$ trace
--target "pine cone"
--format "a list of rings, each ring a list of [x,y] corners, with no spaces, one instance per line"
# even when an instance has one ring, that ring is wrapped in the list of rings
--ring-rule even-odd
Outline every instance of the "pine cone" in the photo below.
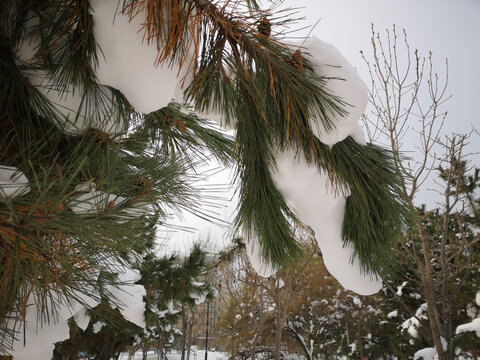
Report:
[[[176,120],[175,125],[181,132],[185,132],[186,130],[186,125],[183,121],[179,120]]]
[[[99,144],[107,144],[114,145],[115,143],[110,137],[108,134],[98,129],[92,128],[91,127],[88,131],[93,137],[95,142]]]
[[[296,68],[300,71],[303,71],[303,58],[300,50],[298,48],[292,55],[291,59],[289,63],[290,65]]]
[[[173,125],[174,121],[174,119],[173,119],[169,116],[167,116],[165,122],[168,126]]]
[[[259,23],[257,27],[258,32],[260,36],[269,37],[270,37],[271,33],[271,24],[269,20],[265,17],[263,17],[261,21]]]

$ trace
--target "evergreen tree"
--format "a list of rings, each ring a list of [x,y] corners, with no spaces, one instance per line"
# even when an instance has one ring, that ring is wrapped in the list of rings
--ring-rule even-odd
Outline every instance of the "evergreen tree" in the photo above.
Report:
[[[401,180],[393,165],[391,153],[373,144],[362,146],[349,137],[330,148],[315,137],[312,128],[321,125],[327,130],[335,127],[330,115],[347,113],[346,104],[324,86],[326,79],[316,72],[307,56],[283,44],[273,34],[275,16],[261,10],[256,1],[246,0],[224,7],[205,0],[166,1],[158,0],[118,1],[118,13],[109,16],[134,21],[140,17],[145,41],[157,45],[157,64],[174,66],[173,72],[185,71],[185,102],[203,113],[220,112],[227,123],[236,128],[235,143],[182,105],[173,103],[151,111],[142,111],[122,86],[100,81],[97,72],[106,49],[99,48],[95,21],[106,3],[90,0],[5,0],[0,5],[0,158],[2,182],[0,188],[0,322],[3,327],[2,336],[12,333],[6,319],[17,313],[20,320],[25,317],[26,304],[35,303],[40,313],[54,318],[62,304],[85,303],[85,297],[95,293],[99,302],[110,277],[98,277],[99,273],[117,272],[111,264],[123,264],[141,251],[145,220],[158,215],[159,224],[165,223],[168,210],[195,209],[198,198],[191,186],[192,171],[196,163],[205,159],[205,148],[223,164],[237,163],[240,201],[236,224],[245,230],[248,242],[255,233],[263,246],[263,257],[276,264],[284,264],[300,253],[291,229],[295,216],[278,190],[270,172],[275,166],[274,153],[279,149],[292,149],[328,174],[337,191],[350,190],[343,227],[344,242],[352,242],[365,271],[378,271],[390,267],[390,245],[399,234],[407,217],[407,207],[398,190]]]
[[[181,333],[177,327],[182,318],[187,315],[194,306],[208,299],[212,299],[216,291],[208,281],[208,275],[209,265],[207,261],[207,253],[197,244],[193,248],[190,254],[184,258],[180,258],[176,255],[157,258],[151,253],[147,256],[141,266],[142,278],[141,282],[147,290],[145,320],[146,318],[146,328],[141,338],[141,346],[147,349],[154,347],[162,354],[166,344],[172,344],[173,334],[187,335]]]
[[[175,339],[179,335],[178,324],[181,318],[187,310],[203,299],[212,297],[214,293],[213,287],[207,282],[199,282],[204,279],[208,268],[206,260],[206,253],[196,244],[188,256],[182,257],[174,254],[158,258],[151,252],[146,254],[139,266],[142,276],[138,283],[144,286],[146,291],[145,300],[145,329],[127,320],[118,309],[116,304],[110,299],[104,298],[100,304],[94,308],[88,310],[90,320],[83,330],[76,323],[75,317],[70,319],[70,338],[56,344],[54,355],[59,359],[65,358],[74,359],[78,358],[81,354],[98,359],[107,359],[116,358],[121,352],[142,350],[145,355],[148,350],[155,349],[163,355],[165,345],[171,345]]]

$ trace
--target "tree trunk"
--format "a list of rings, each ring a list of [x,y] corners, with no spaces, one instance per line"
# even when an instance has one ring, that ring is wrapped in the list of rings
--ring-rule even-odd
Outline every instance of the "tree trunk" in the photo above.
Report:
[[[182,336],[180,340],[181,352],[181,360],[185,360],[186,350],[187,331],[188,321],[188,314],[186,314],[183,316],[182,323]]]
[[[364,360],[363,345],[361,337],[361,324],[360,317],[357,322],[357,346],[359,354],[359,358],[362,360]]]
[[[157,343],[158,356],[158,360],[160,360],[164,358],[164,353],[163,355],[164,349],[164,341],[160,340]]]
[[[258,339],[258,334],[255,334],[252,342],[251,351],[251,357],[250,355],[251,360],[255,360],[256,358],[256,350]]]
[[[146,348],[142,348],[142,360],[147,360],[147,350]]]
[[[276,326],[275,344],[274,355],[274,360],[280,360],[280,349],[281,345],[282,331],[283,326],[284,325],[280,326],[281,316],[280,311],[277,306],[276,318],[276,322],[275,320]]]
[[[346,336],[347,346],[351,345],[350,344],[350,337],[349,332],[348,323],[345,319],[345,326]],[[347,354],[347,360],[350,358]]]
[[[451,173],[449,170],[445,193],[445,210],[443,218],[442,240],[441,245],[441,257],[442,283],[442,296],[443,318],[443,334],[446,344],[446,349],[444,349],[442,344],[442,350],[445,356],[445,360],[452,360],[453,356],[451,329],[451,307],[450,296],[448,287],[449,279],[449,264],[447,258],[447,245],[448,223],[448,219],[450,212],[450,195]]]
[[[192,310],[191,314],[191,318],[190,316],[189,319],[187,323],[187,330],[188,334],[187,339],[187,351],[186,360],[190,360],[191,349],[192,343],[192,331],[194,319],[194,314]]]
[[[264,315],[263,317],[264,311],[264,300],[262,296],[260,296],[260,301],[258,315],[260,321],[257,328],[257,332],[255,335],[254,341],[252,342],[251,353],[251,360],[255,360],[256,358],[256,349],[261,336],[260,334],[262,334],[264,325]]]
[[[281,304],[280,291],[281,290],[277,288],[275,291],[276,293],[276,301],[275,324],[276,328],[275,341],[274,356],[274,360],[280,360],[281,347],[282,335],[284,324],[284,320],[282,315],[283,307]]]
[[[417,224],[421,236],[425,266],[425,275],[422,280],[423,284],[424,295],[427,305],[427,310],[432,336],[436,350],[440,360],[447,360],[444,355],[444,353],[441,339],[442,333],[442,326],[440,326],[440,321],[435,300],[435,292],[434,279],[433,275],[434,271],[432,264],[432,260],[430,242],[428,235],[424,231],[421,224]]]
[[[134,349],[130,349],[128,353],[128,360],[132,360],[134,357],[135,351]]]

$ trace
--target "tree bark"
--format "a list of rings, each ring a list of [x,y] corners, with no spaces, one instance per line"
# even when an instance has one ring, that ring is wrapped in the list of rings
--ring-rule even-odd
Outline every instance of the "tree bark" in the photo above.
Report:
[[[188,320],[187,330],[188,334],[187,339],[187,351],[186,360],[190,360],[191,349],[192,343],[192,331],[194,320],[194,314],[192,310],[191,314],[191,318],[190,316]]]
[[[164,353],[164,347],[165,341],[159,340],[157,344],[158,356],[158,360],[164,359],[165,358]]]
[[[437,307],[435,302],[434,271],[432,264],[432,258],[431,253],[430,240],[427,234],[426,235],[421,224],[418,225],[422,243],[425,266],[425,274],[423,278],[423,284],[424,295],[427,305],[427,310],[432,336],[436,350],[440,360],[447,360],[444,355],[442,343],[441,339],[442,333]]]
[[[348,323],[345,319],[345,326],[346,336],[347,346],[351,345],[350,344],[350,337],[349,332]],[[350,358],[347,354],[347,360]]]
[[[260,295],[259,300],[260,301],[258,315],[260,321],[257,328],[257,335],[256,333],[253,343],[252,341],[251,354],[251,360],[255,360],[256,358],[256,349],[259,341],[263,332],[264,322],[264,300],[263,296]]]
[[[282,301],[281,296],[281,289],[276,288],[275,290],[276,300],[275,298],[276,303],[275,322],[276,330],[275,339],[274,360],[280,360],[281,348],[282,335],[284,326],[285,317],[283,313],[284,310],[281,301]]]
[[[187,329],[188,321],[188,314],[185,314],[182,319],[182,335],[180,340],[181,352],[181,360],[185,360],[186,350]],[[182,310],[184,310],[183,305],[182,306]]]
[[[282,336],[283,324],[280,324],[281,320],[281,317],[280,310],[277,305],[276,318],[276,322],[275,320],[276,328],[275,340],[274,359],[276,360],[280,360],[280,354],[281,340]]]
[[[447,182],[445,192],[445,210],[443,218],[443,223],[441,247],[441,252],[442,288],[443,323],[443,334],[446,344],[446,349],[441,348],[444,353],[445,360],[452,360],[453,356],[451,328],[451,307],[450,296],[448,287],[449,281],[449,264],[447,260],[447,244],[448,224],[448,220],[451,209],[450,208],[450,198],[451,174],[451,169],[448,173]],[[451,165],[452,170],[453,165]]]
[[[360,358],[362,360],[364,359],[363,346],[362,340],[361,337],[361,324],[360,317],[357,322],[357,345]]]
[[[135,352],[133,349],[130,349],[128,353],[128,360],[132,360],[134,356]]]

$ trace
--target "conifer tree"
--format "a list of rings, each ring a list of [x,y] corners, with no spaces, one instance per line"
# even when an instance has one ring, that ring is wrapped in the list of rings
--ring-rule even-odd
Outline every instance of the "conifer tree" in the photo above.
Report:
[[[181,257],[175,254],[161,257],[156,257],[152,251],[145,255],[140,264],[136,265],[140,268],[142,277],[139,281],[145,288],[145,329],[127,320],[120,312],[111,299],[104,298],[99,305],[89,311],[90,319],[83,329],[78,326],[73,318],[69,320],[70,336],[67,340],[56,343],[54,354],[60,358],[75,358],[82,354],[101,359],[111,359],[128,350],[142,350],[145,355],[148,350],[156,349],[161,355],[164,351],[164,346],[171,343],[179,333],[177,325],[186,308],[190,308],[203,299],[212,297],[214,292],[213,287],[207,282],[199,282],[205,277],[207,270],[206,253],[196,244],[187,256]]]
[[[184,104],[171,104],[149,111],[140,110],[121,85],[100,81],[97,71],[105,54],[96,37],[94,16],[100,15],[100,2],[92,0],[5,0],[0,5],[0,158],[2,182],[0,186],[0,323],[8,334],[6,319],[16,312],[21,320],[28,305],[35,304],[40,314],[55,316],[62,304],[82,303],[93,287],[101,299],[103,285],[97,274],[112,272],[112,264],[124,263],[141,251],[145,220],[157,213],[159,223],[165,222],[168,209],[195,208],[198,199],[190,184],[192,171],[197,161],[204,161],[205,147],[224,165],[235,163],[237,167],[240,201],[235,225],[244,228],[247,242],[254,236],[259,237],[265,259],[281,266],[299,254],[299,247],[294,240],[291,225],[297,219],[273,180],[270,169],[275,168],[275,151],[290,148],[326,173],[337,191],[351,194],[347,199],[343,229],[343,241],[354,244],[355,254],[368,272],[386,270],[391,262],[390,246],[401,230],[407,217],[407,207],[398,190],[401,180],[393,165],[391,153],[373,144],[362,146],[349,137],[331,148],[319,141],[312,131],[321,125],[327,131],[336,127],[330,116],[348,112],[348,104],[328,91],[325,78],[316,71],[306,54],[283,44],[273,29],[289,20],[276,18],[273,9],[264,11],[255,0],[225,2],[225,6],[206,0],[118,0],[118,13],[110,14],[112,18],[141,19],[144,41],[157,46],[157,65],[172,66],[175,74],[183,71]],[[203,114],[220,113],[225,122],[236,129],[235,142],[211,126],[209,122],[190,112],[192,108]],[[142,97],[157,94],[133,94]]]

